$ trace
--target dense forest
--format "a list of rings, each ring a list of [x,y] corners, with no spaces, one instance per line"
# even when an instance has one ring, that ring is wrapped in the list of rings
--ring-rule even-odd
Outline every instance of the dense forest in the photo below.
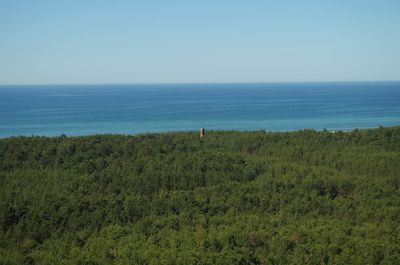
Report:
[[[305,130],[293,132],[264,132],[211,131],[201,140],[195,132],[182,132],[134,135],[102,135],[75,137],[13,137],[0,140],[0,264],[266,264],[400,264],[400,126],[342,132]]]

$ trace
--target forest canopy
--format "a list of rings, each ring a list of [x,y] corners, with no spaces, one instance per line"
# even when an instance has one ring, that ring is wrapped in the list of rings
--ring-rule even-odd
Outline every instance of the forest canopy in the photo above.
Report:
[[[0,264],[331,264],[400,264],[400,127],[333,132],[308,130],[290,132],[265,132],[210,131],[201,140],[195,132],[181,132],[135,135],[100,135],[76,137],[38,137],[13,137],[0,140]]]

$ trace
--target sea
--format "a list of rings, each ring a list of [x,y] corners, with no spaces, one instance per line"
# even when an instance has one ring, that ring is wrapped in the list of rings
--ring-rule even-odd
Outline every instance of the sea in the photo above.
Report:
[[[344,82],[308,83],[253,83],[185,84],[87,85],[0,85],[0,138],[22,135],[58,136],[63,134],[69,136],[100,134],[134,134],[179,131],[198,131],[200,127],[209,130],[242,130],[289,131],[309,128],[317,130],[325,129],[335,131],[400,125],[400,82]]]

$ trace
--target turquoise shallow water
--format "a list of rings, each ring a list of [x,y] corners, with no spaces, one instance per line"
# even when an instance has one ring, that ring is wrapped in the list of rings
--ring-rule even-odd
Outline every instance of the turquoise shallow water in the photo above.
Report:
[[[150,132],[196,130],[201,127],[218,130],[260,130],[283,131],[307,128],[335,130],[346,130],[357,128],[400,125],[400,82],[353,82],[349,83],[298,83],[232,84],[190,84],[168,85],[72,85],[0,86],[0,137],[20,135],[42,135],[51,136],[63,134],[70,135],[80,135],[112,133],[132,134]]]

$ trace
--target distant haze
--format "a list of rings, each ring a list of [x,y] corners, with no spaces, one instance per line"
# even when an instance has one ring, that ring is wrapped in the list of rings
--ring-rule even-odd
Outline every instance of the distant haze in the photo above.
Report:
[[[400,1],[393,0],[301,1],[173,1],[71,1],[21,1],[0,1],[0,84],[50,84],[121,83],[202,83],[225,82],[278,82],[311,81],[400,80]]]

